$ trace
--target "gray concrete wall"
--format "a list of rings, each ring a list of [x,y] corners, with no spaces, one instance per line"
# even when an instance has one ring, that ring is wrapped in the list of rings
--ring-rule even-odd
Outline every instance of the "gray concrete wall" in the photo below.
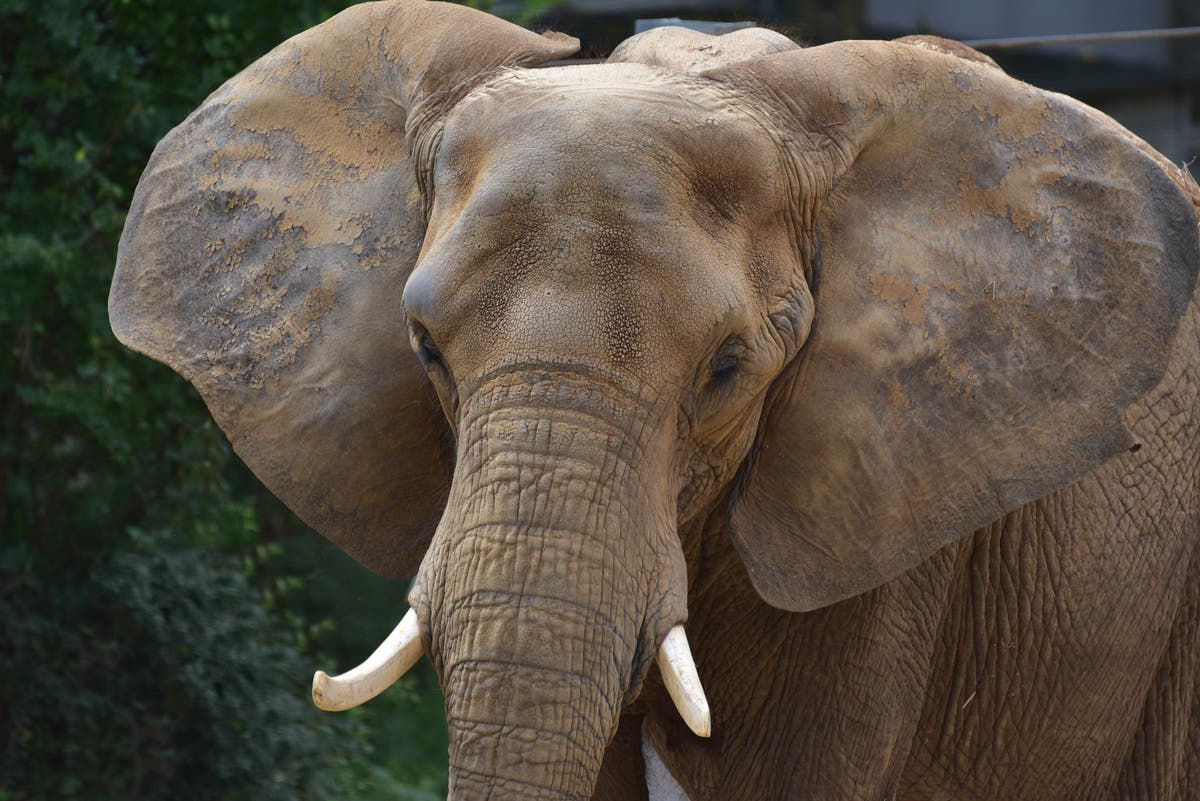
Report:
[[[1169,27],[1172,17],[1170,0],[866,0],[866,21],[873,26],[910,30],[925,27],[958,39],[987,38],[1101,32]],[[1089,45],[1067,50],[1071,52],[1085,52],[1108,58],[1167,66],[1170,48],[1160,41]]]

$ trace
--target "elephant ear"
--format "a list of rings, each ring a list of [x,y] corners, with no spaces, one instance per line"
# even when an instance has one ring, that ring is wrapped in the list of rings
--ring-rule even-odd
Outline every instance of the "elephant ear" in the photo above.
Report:
[[[401,0],[358,5],[285,42],[222,86],[158,145],[137,187],[121,242],[109,303],[111,326],[123,343],[172,367],[195,385],[235,449],[265,484],[307,522],[372,570],[391,576],[413,575],[441,513],[448,485],[447,432],[434,395],[408,344],[401,295],[422,243],[425,211],[413,151],[436,114],[495,67],[529,65],[571,55],[579,43],[561,35],[539,36],[478,11],[447,3]]]
[[[770,394],[757,445],[730,508],[732,535],[753,582],[768,603],[789,610],[811,610],[871,589],[912,567],[945,545],[1081,476],[1136,443],[1122,421],[1126,408],[1161,379],[1178,323],[1191,297],[1198,267],[1197,218],[1189,200],[1135,137],[1081,104],[1011,79],[990,65],[904,44],[856,41],[763,58],[710,77],[739,84],[775,110],[778,137],[793,162],[807,219],[800,250],[811,255],[815,318],[810,338]]]

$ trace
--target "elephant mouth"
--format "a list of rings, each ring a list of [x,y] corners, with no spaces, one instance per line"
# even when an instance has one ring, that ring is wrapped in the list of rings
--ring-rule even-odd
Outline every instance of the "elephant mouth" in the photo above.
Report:
[[[312,696],[315,706],[326,711],[344,711],[360,705],[379,695],[401,678],[421,657],[423,650],[416,611],[410,609],[392,632],[368,658],[355,668],[335,676],[319,670],[313,675]],[[659,647],[656,659],[666,689],[685,723],[698,736],[708,738],[711,734],[711,713],[683,626],[677,624],[668,633]]]

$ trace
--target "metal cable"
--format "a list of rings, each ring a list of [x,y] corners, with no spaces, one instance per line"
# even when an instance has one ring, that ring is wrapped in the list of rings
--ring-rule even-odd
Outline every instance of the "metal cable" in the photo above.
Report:
[[[964,40],[963,44],[976,48],[986,48],[1003,49],[1011,48],[1117,42],[1180,38],[1200,36],[1200,26],[1187,27],[1094,33]]]

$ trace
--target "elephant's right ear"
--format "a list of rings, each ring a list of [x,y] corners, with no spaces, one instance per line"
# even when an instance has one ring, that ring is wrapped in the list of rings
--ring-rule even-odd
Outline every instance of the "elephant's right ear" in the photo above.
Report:
[[[393,576],[413,575],[444,505],[449,464],[446,428],[426,379],[407,342],[401,295],[423,240],[424,207],[411,135],[494,68],[529,65],[572,55],[578,41],[554,34],[539,36],[484,13],[448,3],[399,0],[356,6],[282,44],[221,87],[160,143],[138,185],[120,245],[108,309],[114,332],[127,345],[170,366],[194,384],[237,451],[262,481],[308,523],[374,571]]]

